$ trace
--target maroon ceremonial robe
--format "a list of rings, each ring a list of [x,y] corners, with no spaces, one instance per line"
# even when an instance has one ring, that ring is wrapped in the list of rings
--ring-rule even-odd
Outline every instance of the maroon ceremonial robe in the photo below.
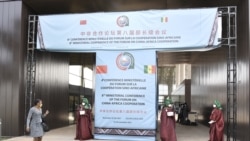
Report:
[[[209,130],[210,137],[210,141],[224,141],[224,136],[223,132],[224,128],[224,119],[222,111],[216,108],[214,108],[210,116],[210,120],[216,121],[214,123],[210,124],[210,132]]]
[[[91,118],[92,120],[91,110],[89,109],[85,109],[81,106],[80,106],[77,111],[76,116],[77,120],[76,123],[76,135],[75,140],[83,140],[92,139],[93,137],[92,133],[92,129]],[[84,115],[80,115],[80,111],[83,110],[85,111],[85,114]]]
[[[160,130],[160,133],[161,141],[177,141],[175,130],[175,118],[174,114],[173,116],[169,116],[168,117],[167,112],[174,112],[172,108],[163,108],[161,112]]]

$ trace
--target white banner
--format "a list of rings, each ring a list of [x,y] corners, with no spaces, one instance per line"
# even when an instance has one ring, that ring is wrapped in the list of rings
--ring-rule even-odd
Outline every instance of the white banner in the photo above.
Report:
[[[145,141],[150,140],[155,140],[156,132],[156,96],[157,98],[156,89],[156,52],[148,50],[146,51],[129,51],[125,52],[115,51],[98,51],[96,55],[96,77],[95,100],[95,139],[134,140],[138,141],[141,140]]]
[[[51,51],[83,52],[103,50],[136,50],[140,49],[169,50],[186,50],[197,49],[206,50],[211,49],[220,45],[219,38],[221,38],[221,19],[218,15],[217,8],[204,8],[202,9],[189,9],[167,10],[153,10],[129,12],[116,12],[100,13],[78,14],[53,15],[39,16],[37,38],[37,49],[43,49]]]

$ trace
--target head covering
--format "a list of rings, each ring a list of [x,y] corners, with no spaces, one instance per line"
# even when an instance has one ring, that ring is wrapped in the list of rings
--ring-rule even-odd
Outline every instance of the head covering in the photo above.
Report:
[[[89,104],[89,103],[87,98],[82,98],[82,103]]]
[[[86,104],[84,106],[85,109],[89,109],[90,107],[90,105],[87,98],[82,98],[82,103]]]
[[[217,100],[215,100],[214,102],[214,106],[215,104],[217,109],[222,109],[222,107],[219,101]]]
[[[168,107],[171,103],[172,105],[172,100],[168,97],[167,97],[164,102],[166,104],[164,105]]]

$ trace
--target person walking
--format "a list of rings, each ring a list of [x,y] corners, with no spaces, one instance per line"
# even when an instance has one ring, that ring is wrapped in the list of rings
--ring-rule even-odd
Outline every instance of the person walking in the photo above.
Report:
[[[42,125],[42,118],[45,118],[49,113],[48,109],[43,115],[42,113],[42,100],[40,99],[36,99],[34,102],[34,106],[30,108],[27,119],[26,126],[26,131],[29,132],[30,132],[30,136],[33,137],[33,141],[42,141],[42,136],[43,138],[44,133]]]

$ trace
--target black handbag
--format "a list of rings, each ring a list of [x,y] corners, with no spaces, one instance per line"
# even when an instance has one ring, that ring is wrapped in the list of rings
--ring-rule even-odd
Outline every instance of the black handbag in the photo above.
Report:
[[[47,126],[46,122],[44,118],[42,118],[42,123],[41,124],[44,132],[48,132],[50,129],[48,125]]]
[[[50,129],[48,125],[44,122],[40,123],[42,124],[43,130],[44,132],[48,132]]]

